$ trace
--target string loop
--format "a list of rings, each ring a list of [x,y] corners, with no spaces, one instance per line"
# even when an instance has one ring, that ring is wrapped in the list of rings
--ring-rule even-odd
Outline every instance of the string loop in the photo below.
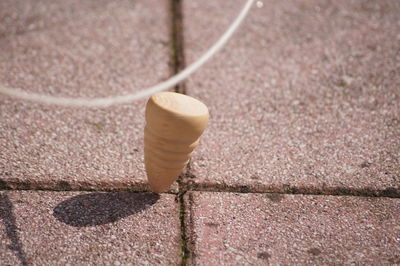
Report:
[[[252,5],[255,0],[248,0],[237,17],[222,36],[196,61],[179,73],[160,83],[135,93],[110,97],[98,98],[79,98],[59,97],[34,93],[30,93],[0,85],[0,93],[13,97],[26,100],[48,104],[52,104],[71,107],[75,106],[88,107],[107,107],[112,105],[128,103],[151,96],[153,94],[167,89],[172,87],[185,79],[198,69],[216,53],[227,41],[237,29],[246,16]]]

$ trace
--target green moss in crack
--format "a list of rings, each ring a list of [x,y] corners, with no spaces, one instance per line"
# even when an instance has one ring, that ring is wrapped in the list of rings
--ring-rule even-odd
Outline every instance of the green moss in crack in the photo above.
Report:
[[[0,189],[7,190],[5,189],[9,189],[9,187],[8,187],[6,182],[4,180],[0,179]]]
[[[72,188],[70,184],[66,181],[59,181],[58,184],[58,188],[61,190],[65,190],[69,191],[73,189]]]

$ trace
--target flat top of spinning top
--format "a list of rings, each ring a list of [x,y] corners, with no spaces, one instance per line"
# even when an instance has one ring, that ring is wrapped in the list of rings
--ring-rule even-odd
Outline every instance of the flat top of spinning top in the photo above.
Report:
[[[156,94],[151,97],[155,104],[168,111],[182,115],[191,116],[199,116],[208,115],[208,109],[205,104],[198,100],[192,97],[183,94],[172,92],[161,92]]]

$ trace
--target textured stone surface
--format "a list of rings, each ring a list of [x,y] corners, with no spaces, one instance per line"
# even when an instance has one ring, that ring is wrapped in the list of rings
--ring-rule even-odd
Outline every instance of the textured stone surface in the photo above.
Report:
[[[159,196],[155,194],[119,192],[112,193],[14,191],[0,191],[0,265],[15,265],[27,263],[31,265],[93,265],[175,265],[179,263],[180,257],[180,227],[177,204],[174,199],[174,195],[164,194]]]
[[[372,1],[362,0],[349,1],[307,0],[297,1],[283,0],[264,1],[263,8],[254,7],[236,35],[214,59],[191,77],[187,83],[188,94],[202,100],[209,106],[211,114],[210,124],[192,161],[193,182],[200,188],[238,186],[255,191],[290,191],[339,193],[346,191],[392,195],[400,195],[400,75],[400,2],[395,0]],[[184,1],[184,27],[187,62],[192,62],[219,37],[239,11],[244,1]]]
[[[168,1],[56,1],[2,1],[0,8],[5,27],[1,27],[0,50],[0,83],[20,90],[73,97],[102,97],[126,94],[155,84],[169,76],[169,54]],[[143,163],[144,100],[105,109],[71,108],[43,105],[21,101],[0,95],[0,178],[10,187],[43,187],[65,189],[87,188],[106,189],[146,189],[146,178]]]
[[[270,263],[272,265],[341,265],[348,264],[375,265],[386,265],[400,263],[400,199],[338,196],[314,196],[271,194],[253,194],[190,192],[185,199],[187,204],[191,204],[186,217],[186,225],[192,229],[188,231],[190,247],[192,251],[192,264],[199,265],[258,265]]]
[[[112,1],[102,0],[95,1],[91,0],[73,0],[69,1],[57,0],[4,0],[0,2],[0,39],[9,36],[23,34],[30,31],[36,31],[59,26],[72,20],[80,19],[86,16],[92,16],[100,13],[107,9],[114,11],[117,6],[122,6],[126,8],[132,8],[135,2],[123,0],[116,0]]]

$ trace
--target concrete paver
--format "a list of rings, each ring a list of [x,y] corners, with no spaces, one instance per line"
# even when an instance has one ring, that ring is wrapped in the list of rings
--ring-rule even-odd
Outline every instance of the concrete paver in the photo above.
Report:
[[[377,1],[337,1],[317,0],[288,1],[274,0],[265,2],[262,8],[254,7],[236,35],[218,55],[187,81],[188,94],[198,98],[209,106],[211,114],[210,124],[192,161],[193,188],[212,189],[235,186],[254,191],[299,191],[305,193],[350,193],[393,195],[400,195],[400,103],[400,56],[399,52],[400,36],[400,2],[391,0]],[[184,1],[184,24],[186,55],[188,63],[192,62],[219,37],[239,11],[244,1]]]
[[[118,192],[110,193],[17,191],[0,191],[0,265],[16,265],[26,263],[30,265],[93,265],[177,265],[180,260],[180,233],[179,210],[172,194],[162,194]]]
[[[22,3],[18,1],[6,1],[5,8],[1,10],[5,24],[9,26],[9,32],[3,32],[0,42],[0,84],[32,92],[73,97],[102,97],[127,94],[157,83],[170,75],[169,54],[168,1],[152,1],[105,1],[100,2],[86,1],[30,1]],[[0,95],[0,178],[7,187],[18,188],[101,189],[147,189],[143,160],[144,100],[105,109],[87,108],[67,108],[20,101]],[[32,20],[34,27],[25,23]],[[12,29],[12,25],[20,28]]]
[[[21,0],[4,0],[0,2],[0,17],[1,21],[0,26],[0,38],[16,35],[23,34],[30,31],[36,31],[51,28],[55,26],[59,26],[72,20],[80,19],[82,17],[95,15],[100,13],[106,9],[110,10],[114,10],[120,6],[127,8],[132,8],[134,4],[130,1],[124,0],[117,0],[111,1],[101,0],[97,1],[85,0],[75,0],[67,1],[57,0],[53,1],[47,0]]]
[[[339,196],[324,196],[272,194],[260,194],[197,192],[190,192],[185,197],[186,205],[190,204],[186,216],[186,224],[188,228],[189,246],[192,252],[191,263],[197,265],[258,265],[262,264],[281,265],[315,265],[330,264],[341,265],[348,264],[377,265],[386,265],[400,263],[400,199]]]

